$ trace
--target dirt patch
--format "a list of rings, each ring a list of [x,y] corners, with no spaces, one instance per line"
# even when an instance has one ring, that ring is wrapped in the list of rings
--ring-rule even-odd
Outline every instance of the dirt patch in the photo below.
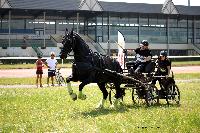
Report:
[[[175,73],[200,73],[200,66],[186,66],[182,67],[172,67],[172,71]]]
[[[0,78],[19,78],[30,77],[34,77],[37,75],[35,74],[36,70],[34,69],[7,69],[9,70],[5,69],[7,70],[0,70]],[[172,71],[176,74],[177,73],[200,73],[200,66],[186,66],[184,67],[172,67]],[[60,71],[64,77],[66,77],[70,75],[71,73],[71,69],[69,68],[63,68],[65,69],[61,69]],[[48,72],[47,69],[44,69],[44,72],[43,77],[47,77]]]
[[[36,77],[36,69],[6,69],[4,70],[0,70],[0,78],[17,78],[32,77]],[[65,69],[67,68],[63,69],[60,70],[61,74],[65,77],[69,76],[71,73],[71,69]],[[43,72],[43,74],[44,72],[43,77],[47,77],[48,73],[48,69],[44,69]]]

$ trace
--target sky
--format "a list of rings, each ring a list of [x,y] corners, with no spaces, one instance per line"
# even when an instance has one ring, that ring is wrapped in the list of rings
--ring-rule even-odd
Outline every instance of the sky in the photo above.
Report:
[[[118,2],[122,2],[133,3],[143,3],[158,4],[162,4],[166,1],[164,0],[98,0],[101,1]],[[188,0],[172,0],[175,5],[186,5],[187,7],[188,3]],[[190,5],[193,6],[200,6],[200,0],[190,0]]]

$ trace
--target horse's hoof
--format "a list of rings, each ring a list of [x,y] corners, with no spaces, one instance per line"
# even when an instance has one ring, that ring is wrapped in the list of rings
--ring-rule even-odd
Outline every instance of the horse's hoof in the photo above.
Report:
[[[118,108],[113,104],[109,107],[112,109]]]
[[[109,107],[112,108],[118,108],[119,106],[119,101],[120,103],[119,99],[114,99],[113,104]]]
[[[102,99],[98,104],[96,107],[96,109],[103,109],[104,108],[104,104],[106,100],[104,99]]]
[[[98,104],[95,109],[99,110],[97,109],[103,109],[105,107],[101,104]]]
[[[77,100],[77,95],[74,93],[73,93],[70,95],[73,101]]]

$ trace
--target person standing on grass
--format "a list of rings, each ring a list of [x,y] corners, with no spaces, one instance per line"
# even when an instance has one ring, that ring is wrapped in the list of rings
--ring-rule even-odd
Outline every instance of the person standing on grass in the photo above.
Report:
[[[36,69],[37,67],[36,72],[37,77],[36,80],[36,85],[38,89],[38,81],[39,79],[40,87],[44,87],[42,85],[42,81],[43,67],[44,65],[42,60],[40,59],[43,57],[39,56],[38,57],[38,58],[36,62]]]
[[[45,65],[48,67],[48,71],[47,84],[49,87],[49,78],[51,78],[52,85],[50,86],[54,86],[54,78],[56,70],[57,65],[58,63],[56,59],[55,58],[55,53],[53,52],[52,51],[50,55],[52,56],[45,61]]]

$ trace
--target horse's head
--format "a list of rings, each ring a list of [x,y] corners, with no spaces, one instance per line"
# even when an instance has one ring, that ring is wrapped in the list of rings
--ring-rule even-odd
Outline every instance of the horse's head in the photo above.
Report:
[[[67,58],[67,55],[73,50],[74,40],[73,33],[73,29],[70,34],[67,30],[66,28],[66,32],[65,35],[62,40],[63,47],[62,48],[60,54],[60,58],[63,59]]]

